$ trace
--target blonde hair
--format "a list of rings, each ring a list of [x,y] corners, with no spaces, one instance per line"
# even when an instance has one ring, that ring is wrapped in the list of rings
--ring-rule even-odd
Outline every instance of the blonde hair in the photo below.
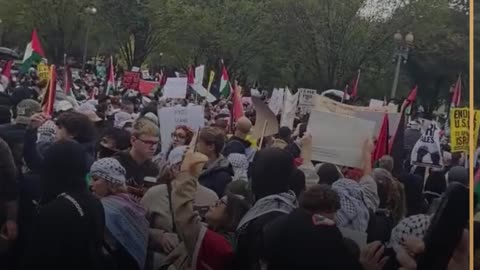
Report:
[[[108,193],[109,194],[113,195],[121,193],[127,193],[127,188],[126,184],[115,184],[111,182],[107,181],[106,182]]]
[[[158,137],[160,133],[158,126],[156,125],[150,120],[146,118],[140,118],[134,122],[132,129],[132,135],[136,137],[143,135]]]

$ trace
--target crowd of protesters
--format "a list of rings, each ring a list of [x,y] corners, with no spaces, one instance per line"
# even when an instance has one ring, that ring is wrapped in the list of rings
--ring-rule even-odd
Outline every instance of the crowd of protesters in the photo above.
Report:
[[[205,127],[198,131],[179,125],[172,134],[172,145],[164,152],[161,148],[158,106],[170,106],[169,102],[147,99],[130,90],[118,91],[107,97],[104,82],[80,81],[74,97],[63,95],[63,89],[59,86],[53,115],[43,114],[41,105],[43,84],[32,74],[4,88],[0,99],[0,269],[117,269],[158,270],[211,269],[215,270],[306,269],[417,269],[416,258],[427,250],[423,240],[434,215],[449,186],[455,182],[468,186],[468,172],[461,157],[445,154],[445,170],[429,170],[428,177],[424,182],[425,171],[412,169],[406,161],[400,173],[394,171],[394,159],[387,154],[372,166],[373,141],[366,140],[363,151],[363,168],[359,170],[310,160],[312,138],[306,129],[306,122],[296,119],[294,130],[281,126],[277,135],[260,141],[252,138],[251,129],[255,122],[255,112],[245,103],[246,115],[232,124],[229,120],[231,107],[227,99],[214,104],[202,103],[205,109]],[[448,265],[449,270],[468,270],[468,232],[465,227]],[[420,129],[413,120],[406,131],[405,151],[411,151],[410,138],[419,134]],[[188,97],[181,106],[194,101]]]

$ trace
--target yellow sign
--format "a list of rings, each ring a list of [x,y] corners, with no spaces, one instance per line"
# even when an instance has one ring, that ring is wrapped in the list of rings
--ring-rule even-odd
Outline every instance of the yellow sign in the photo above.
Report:
[[[450,111],[450,136],[451,152],[469,152],[469,108],[452,108]]]
[[[39,79],[42,81],[42,80],[47,81],[49,80],[49,69],[47,65],[43,63],[41,63],[37,65],[37,70]]]

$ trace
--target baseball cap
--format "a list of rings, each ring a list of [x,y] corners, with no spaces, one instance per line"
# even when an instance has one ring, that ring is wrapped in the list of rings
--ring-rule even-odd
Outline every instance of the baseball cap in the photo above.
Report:
[[[17,115],[15,121],[18,124],[23,124],[28,125],[30,122],[30,118],[36,113],[41,112],[41,105],[37,102],[35,100],[29,99],[25,99],[20,102],[16,107],[16,113]]]

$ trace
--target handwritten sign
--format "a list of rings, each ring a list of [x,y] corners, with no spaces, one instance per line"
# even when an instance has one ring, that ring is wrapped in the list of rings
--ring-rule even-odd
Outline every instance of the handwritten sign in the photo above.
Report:
[[[191,105],[186,107],[181,106],[167,107],[163,107],[158,110],[159,121],[162,144],[162,153],[166,153],[170,146],[172,140],[171,135],[174,131],[176,127],[180,125],[184,125],[189,127],[193,130],[204,127],[205,122],[204,119],[204,110],[202,106],[195,105]]]
[[[140,81],[140,73],[136,72],[127,72],[129,71],[125,72],[123,76],[123,80],[122,84],[124,88],[138,90],[139,85]]]
[[[315,103],[315,98],[317,95],[317,91],[312,89],[309,89],[299,88],[299,95],[298,108],[299,106],[301,112],[305,114],[306,113],[310,113],[311,110]]]

